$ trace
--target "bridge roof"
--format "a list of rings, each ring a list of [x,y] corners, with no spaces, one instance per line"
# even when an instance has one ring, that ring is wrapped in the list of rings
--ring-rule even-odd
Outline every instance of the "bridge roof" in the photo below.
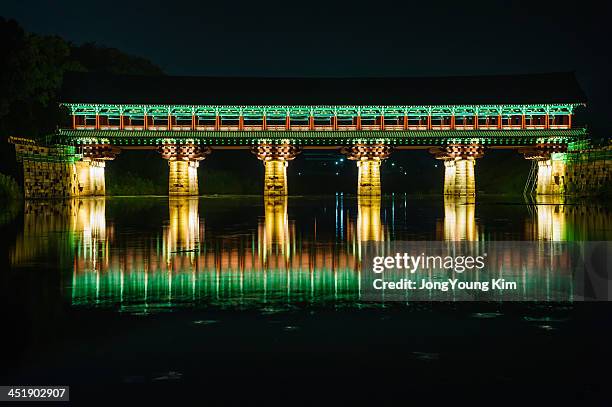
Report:
[[[586,99],[573,72],[537,74],[441,77],[327,78],[181,77],[177,76],[124,76],[88,73],[66,73],[60,97],[61,103],[137,104],[156,105],[353,105],[460,105],[584,103]]]

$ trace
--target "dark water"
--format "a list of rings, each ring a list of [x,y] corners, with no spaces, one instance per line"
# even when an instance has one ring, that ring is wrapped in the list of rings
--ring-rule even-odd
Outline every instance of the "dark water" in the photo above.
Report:
[[[349,387],[342,400],[349,401],[365,395],[379,397],[373,388],[401,386],[425,393],[443,382],[465,397],[472,386],[484,386],[484,394],[510,388],[541,389],[562,384],[573,398],[597,399],[604,384],[591,368],[595,361],[606,361],[610,324],[608,304],[546,303],[403,303],[381,304],[361,302],[358,273],[361,241],[425,240],[472,241],[513,240],[569,241],[612,240],[612,211],[606,203],[544,200],[528,205],[519,198],[479,197],[477,202],[399,195],[363,200],[341,195],[325,197],[294,197],[264,201],[262,197],[213,197],[170,199],[166,197],[106,198],[27,203],[2,225],[4,263],[1,271],[4,335],[2,382],[71,384],[77,401],[108,388],[140,398],[144,391],[152,397],[165,396],[169,386],[191,396],[202,389],[216,402],[244,398],[254,402],[266,394],[279,397],[300,383],[315,389]],[[228,383],[238,384],[245,392],[227,392]],[[371,372],[377,372],[383,383],[372,383]],[[561,397],[537,393],[545,399]]]

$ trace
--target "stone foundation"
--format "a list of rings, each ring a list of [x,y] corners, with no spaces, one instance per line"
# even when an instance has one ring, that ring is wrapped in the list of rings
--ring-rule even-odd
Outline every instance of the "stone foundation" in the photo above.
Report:
[[[611,192],[612,174],[612,145],[600,148],[594,148],[576,151],[560,152],[552,152],[543,150],[534,152],[533,148],[524,153],[526,158],[538,161],[536,191],[536,195],[567,195],[586,196],[603,194]]]
[[[26,198],[57,198],[105,195],[105,160],[113,159],[117,151],[113,148],[108,146],[96,146],[85,151],[81,154],[77,153],[76,147],[59,145],[49,146],[42,146],[30,139],[12,138],[9,141],[15,145],[17,160],[22,163],[23,169],[24,194]]]

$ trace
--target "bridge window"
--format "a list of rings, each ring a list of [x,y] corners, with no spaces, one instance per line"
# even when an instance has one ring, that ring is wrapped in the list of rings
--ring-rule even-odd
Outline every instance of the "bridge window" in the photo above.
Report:
[[[554,115],[556,116],[551,115],[550,117],[549,115],[549,124],[550,128],[569,128],[570,123],[570,119],[569,115]]]
[[[142,116],[127,116],[129,117],[124,117],[124,128],[128,130],[137,128],[141,128],[140,129],[144,127],[144,117]]]
[[[263,117],[261,116],[244,116],[243,121],[245,130],[262,129],[263,127]]]
[[[431,121],[431,127],[434,129],[450,129],[451,120],[451,116],[432,116]]]
[[[544,115],[533,115],[529,116],[526,116],[526,127],[529,128],[545,128],[546,126],[546,116]]]
[[[208,127],[214,127],[216,123],[216,116],[197,116],[196,119],[196,124],[197,126]]]
[[[361,122],[362,126],[370,126],[377,125],[379,124],[378,119],[379,121],[379,117],[375,116],[361,116]]]
[[[502,119],[502,128],[521,128],[522,124],[522,116],[520,115],[512,115],[508,116],[503,116]]]
[[[239,116],[221,116],[220,121],[222,126],[238,126],[239,124]]]
[[[331,126],[332,124],[332,117],[316,117],[315,116],[314,121],[315,126]]]
[[[460,129],[473,129],[474,127],[475,118],[472,116],[456,116],[455,119],[455,128]]]
[[[95,127],[95,116],[87,118],[89,117],[87,116],[75,115],[74,118],[75,127],[78,128],[91,128]]]
[[[150,116],[152,117],[148,117],[148,123],[147,125],[149,129],[156,130],[163,130],[168,129],[168,116]]]
[[[309,117],[307,116],[300,116],[298,117],[290,117],[290,125],[291,127],[302,128],[307,128],[309,125]]]
[[[404,124],[404,117],[402,116],[385,116],[384,118],[384,122],[385,128],[392,129],[402,129]]]
[[[425,116],[408,116],[408,128],[412,130],[422,129],[426,129],[427,127],[427,117]]]
[[[285,126],[286,124],[286,117],[272,116],[266,118],[266,123],[267,125],[278,126]]]
[[[120,127],[120,117],[118,116],[100,116],[99,119],[99,124],[101,129],[119,129]]]
[[[479,116],[478,119],[478,127],[481,129],[495,129],[498,127],[499,121],[499,117],[497,116]]]
[[[190,128],[192,124],[192,117],[190,116],[177,116],[176,115],[174,123],[173,121],[173,126],[175,125],[178,127],[185,128],[183,127],[188,127]]]

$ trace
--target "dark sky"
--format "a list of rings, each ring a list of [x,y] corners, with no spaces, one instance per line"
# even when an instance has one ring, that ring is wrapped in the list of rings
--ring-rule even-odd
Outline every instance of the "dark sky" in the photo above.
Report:
[[[481,2],[459,1],[448,2],[428,1],[390,3],[373,0],[367,2],[299,1],[272,2],[260,1],[138,1],[5,1],[0,8],[0,15],[16,19],[30,32],[57,34],[76,43],[92,41],[151,59],[169,74],[183,75],[318,76],[412,76],[575,71],[589,99],[590,125],[601,134],[612,129],[608,115],[610,104],[610,10],[605,1],[493,1]]]

